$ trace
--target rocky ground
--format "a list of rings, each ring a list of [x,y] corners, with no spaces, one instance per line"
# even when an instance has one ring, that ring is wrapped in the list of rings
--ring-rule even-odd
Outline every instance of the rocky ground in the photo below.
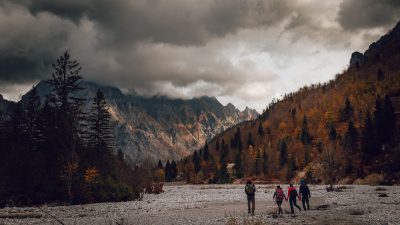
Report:
[[[296,215],[285,214],[279,217],[275,216],[276,208],[272,199],[273,185],[258,185],[258,191],[256,197],[256,215],[252,218],[246,214],[247,208],[243,185],[173,185],[165,187],[165,192],[159,195],[145,195],[143,201],[138,201],[118,203],[107,203],[84,205],[31,208],[6,208],[0,209],[0,217],[14,213],[22,215],[31,214],[42,218],[30,218],[20,219],[0,218],[0,225],[7,224],[41,225],[54,224],[61,224],[55,218],[67,225],[93,224],[100,225],[160,224],[239,224],[244,222],[248,224],[252,221],[261,224],[378,224],[400,224],[400,187],[396,186],[383,187],[371,186],[346,186],[339,192],[326,192],[325,186],[311,186],[312,195],[311,202],[312,210],[305,212],[296,211]],[[288,203],[284,202],[284,209],[288,214],[289,208]]]

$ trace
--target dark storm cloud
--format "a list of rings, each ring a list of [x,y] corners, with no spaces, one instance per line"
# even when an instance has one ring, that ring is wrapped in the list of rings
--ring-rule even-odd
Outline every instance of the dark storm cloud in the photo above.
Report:
[[[338,15],[338,21],[344,29],[349,30],[353,30],[369,28],[373,28],[382,27],[389,28],[395,24],[400,18],[400,0],[345,0],[340,4],[340,9]]]
[[[60,53],[62,47],[67,40],[69,31],[73,24],[59,19],[57,17],[46,14],[41,14],[35,17],[26,12],[24,9],[9,5],[3,5],[0,9],[0,31],[1,35],[0,42],[0,82],[5,83],[9,83],[18,82],[23,83],[46,78],[49,76],[48,72],[52,62],[54,62],[56,55]]]
[[[48,78],[51,74],[51,65],[64,50],[70,50],[72,57],[80,62],[83,68],[82,75],[87,79],[114,85],[126,89],[135,89],[144,94],[165,94],[177,97],[190,97],[204,95],[224,96],[228,99],[240,99],[244,102],[258,98],[264,101],[265,97],[286,92],[271,83],[281,79],[287,79],[283,84],[291,84],[290,80],[280,73],[294,74],[299,70],[289,70],[294,63],[306,74],[307,66],[312,60],[302,63],[307,54],[318,51],[323,53],[328,50],[342,51],[355,44],[364,48],[365,38],[372,39],[377,33],[363,33],[360,38],[357,32],[343,32],[341,25],[346,28],[350,24],[342,24],[342,20],[350,14],[348,4],[366,5],[356,0],[341,4],[341,15],[337,15],[340,2],[334,1],[304,0],[166,0],[0,0],[0,92],[9,92],[17,84],[27,87],[28,83]],[[376,8],[377,3],[370,0],[365,0],[372,4]]]
[[[67,18],[77,23],[85,16],[93,21],[105,32],[103,38],[110,38],[114,41],[119,40],[134,42],[140,40],[144,40],[181,45],[200,45],[206,43],[209,39],[223,36],[227,34],[236,32],[238,29],[272,25],[290,14],[290,3],[285,0],[264,1],[260,0],[204,0],[200,2],[196,0],[137,0],[133,1],[123,0],[41,0],[26,0],[20,2],[34,14],[42,12],[50,12],[63,18]]]

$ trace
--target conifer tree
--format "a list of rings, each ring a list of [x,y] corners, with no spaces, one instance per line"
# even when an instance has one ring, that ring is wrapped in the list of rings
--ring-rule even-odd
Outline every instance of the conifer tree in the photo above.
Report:
[[[163,165],[161,161],[162,160],[159,160],[157,166],[158,169],[164,169]]]
[[[171,169],[171,165],[169,159],[166,163],[165,168],[165,180],[168,182],[172,181],[171,180],[171,175],[170,173]]]
[[[48,82],[51,88],[51,92],[48,96],[52,105],[55,109],[57,117],[56,120],[56,138],[58,146],[54,146],[55,148],[59,148],[61,151],[59,155],[61,166],[61,177],[65,184],[67,200],[72,204],[72,189],[75,175],[78,169],[79,159],[78,150],[81,139],[82,132],[81,127],[83,120],[83,116],[82,107],[84,99],[78,97],[78,92],[84,89],[79,85],[82,78],[80,75],[81,68],[79,64],[76,60],[71,60],[68,52],[65,52],[57,61],[53,66],[53,71],[52,78]]]
[[[221,166],[219,170],[219,183],[227,183],[229,180],[229,176],[227,168],[227,162],[225,158],[223,158],[220,160]]]
[[[306,145],[307,144],[311,144],[312,138],[308,130],[308,124],[306,115],[304,115],[303,122],[303,124],[300,138],[302,143]]]
[[[234,166],[235,174],[237,178],[242,178],[244,174],[243,175],[242,161],[242,157],[240,152],[238,151],[237,151],[234,161],[235,165]]]
[[[279,143],[280,160],[279,161],[281,169],[284,165],[286,165],[288,161],[288,156],[287,145],[285,140],[281,140]]]
[[[385,144],[391,143],[390,142],[394,134],[396,126],[395,112],[391,101],[390,96],[386,95],[384,99],[383,108],[383,113],[382,111],[383,117],[382,142]]]
[[[204,161],[208,161],[209,157],[209,150],[207,142],[204,147],[203,154],[203,159]]]
[[[379,147],[376,141],[376,138],[374,129],[373,124],[370,113],[368,111],[366,118],[364,122],[364,127],[362,131],[362,137],[361,144],[363,152],[363,158],[364,162],[369,162],[371,158],[379,153]]]
[[[197,151],[195,151],[193,155],[193,159],[192,160],[194,164],[194,172],[197,173],[201,170],[200,158]]]
[[[40,118],[41,104],[40,99],[38,95],[36,87],[33,87],[30,92],[28,92],[26,101],[24,104],[25,116],[24,127],[26,130],[25,135],[26,133],[26,138],[28,141],[28,145],[30,150],[36,150],[39,146],[39,145],[42,141],[42,136],[40,126],[41,126],[40,121],[41,123],[39,116]]]
[[[358,138],[358,133],[355,127],[354,126],[353,122],[350,120],[348,123],[348,127],[347,131],[345,135],[345,140],[344,144],[347,151],[350,152],[355,152],[356,148],[357,148]]]
[[[175,180],[177,176],[178,173],[177,166],[176,162],[173,160],[170,166],[170,176],[171,180]]]
[[[252,135],[251,131],[250,133],[249,131],[247,142],[247,147],[250,146],[254,146],[254,141]]]
[[[264,136],[265,134],[262,124],[262,122],[260,121],[258,129],[258,133],[260,136]]]
[[[262,157],[263,157],[263,161],[262,166],[264,176],[267,176],[268,172],[269,174],[268,160],[269,160],[268,158],[267,149],[264,149]],[[269,147],[268,149],[270,149]]]

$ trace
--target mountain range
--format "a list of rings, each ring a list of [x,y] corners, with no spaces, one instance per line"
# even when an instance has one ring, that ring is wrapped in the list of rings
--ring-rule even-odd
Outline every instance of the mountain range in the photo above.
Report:
[[[171,99],[165,96],[144,97],[134,93],[124,93],[118,88],[99,84],[89,81],[82,81],[81,86],[85,88],[78,95],[86,99],[84,107],[86,110],[90,108],[95,93],[99,89],[104,93],[108,106],[108,110],[111,115],[114,129],[114,145],[116,150],[121,150],[124,154],[126,160],[132,165],[140,164],[146,161],[153,163],[159,160],[165,161],[170,160],[177,160],[188,155],[208,142],[216,135],[228,128],[238,123],[256,118],[258,115],[257,111],[247,108],[242,111],[238,110],[233,104],[228,103],[225,107],[214,97],[200,97],[187,100],[179,99]],[[43,100],[50,91],[50,87],[45,81],[41,81],[36,86],[39,97]],[[12,110],[14,103],[0,98],[0,111],[6,112],[5,115]],[[27,95],[23,95],[21,99],[23,102]]]

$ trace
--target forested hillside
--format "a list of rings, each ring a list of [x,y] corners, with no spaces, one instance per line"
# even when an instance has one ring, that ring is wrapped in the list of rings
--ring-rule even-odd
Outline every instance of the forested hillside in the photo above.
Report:
[[[258,119],[242,123],[219,135],[194,154],[178,163],[178,178],[195,183],[206,181],[224,183],[236,178],[256,176],[269,181],[283,182],[305,178],[311,182],[330,183],[340,182],[345,183],[398,183],[400,179],[400,139],[399,135],[400,89],[400,23],[393,30],[371,45],[364,54],[354,53],[349,67],[334,79],[322,84],[316,84],[304,87],[293,93],[288,93],[280,99],[272,101]]]

